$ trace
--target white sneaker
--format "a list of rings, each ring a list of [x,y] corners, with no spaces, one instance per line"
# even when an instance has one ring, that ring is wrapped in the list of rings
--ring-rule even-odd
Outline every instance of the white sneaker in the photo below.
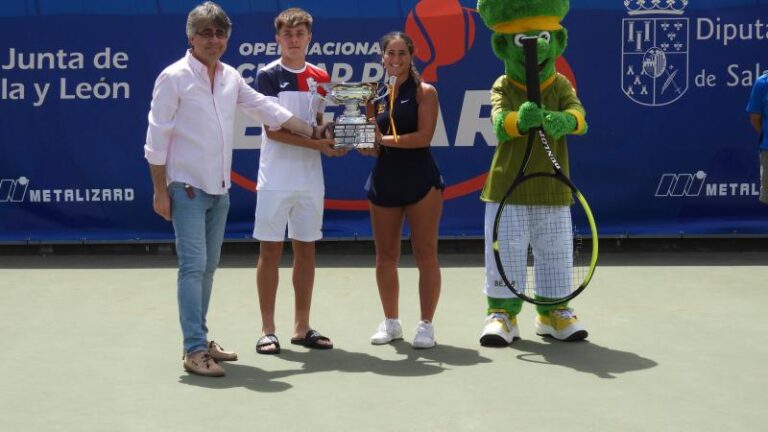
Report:
[[[422,349],[431,348],[436,345],[434,334],[434,330],[433,326],[430,322],[424,321],[420,321],[416,329],[416,334],[413,340],[412,346],[415,348]]]
[[[511,319],[504,313],[492,313],[486,318],[484,327],[480,339],[481,346],[506,346],[510,344],[517,338],[519,339],[519,331],[516,316]]]
[[[386,344],[391,342],[394,340],[402,339],[402,328],[399,319],[386,319],[380,323],[375,333],[370,338],[372,344],[377,345]]]

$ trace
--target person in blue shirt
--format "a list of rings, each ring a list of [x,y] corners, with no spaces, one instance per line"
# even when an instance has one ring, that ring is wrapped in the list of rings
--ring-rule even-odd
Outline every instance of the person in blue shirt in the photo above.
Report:
[[[753,86],[748,104],[746,110],[750,115],[750,121],[753,127],[760,135],[759,146],[759,156],[761,168],[761,185],[759,199],[763,204],[768,204],[768,136],[764,133],[768,124],[768,72],[759,77]]]

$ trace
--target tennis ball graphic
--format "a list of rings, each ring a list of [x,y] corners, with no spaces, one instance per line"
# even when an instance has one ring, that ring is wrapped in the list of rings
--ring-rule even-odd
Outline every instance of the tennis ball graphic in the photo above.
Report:
[[[405,26],[405,32],[414,40],[416,58],[425,63],[422,73],[422,78],[428,82],[436,82],[438,78],[438,68],[455,63],[462,59],[473,45],[475,37],[475,30],[474,21],[471,10],[462,6],[458,0],[421,0],[408,15]]]

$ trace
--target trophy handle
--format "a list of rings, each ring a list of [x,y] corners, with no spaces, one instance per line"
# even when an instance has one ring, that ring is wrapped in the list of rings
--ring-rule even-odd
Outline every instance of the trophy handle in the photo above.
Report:
[[[371,103],[376,102],[386,97],[390,94],[390,90],[394,85],[397,79],[398,78],[394,76],[390,76],[386,79],[387,83],[385,85],[385,92],[382,94],[374,98],[370,101]]]
[[[309,108],[312,120],[311,119],[312,126],[316,126],[316,119],[319,109],[322,104],[321,102],[316,103],[316,98],[326,103],[330,101],[318,92],[318,83],[314,78],[310,77],[306,80],[308,86],[310,95],[309,102]]]
[[[319,86],[317,82],[314,78],[310,77],[306,80],[311,96],[316,96],[326,102],[332,102],[318,92],[318,86]]]

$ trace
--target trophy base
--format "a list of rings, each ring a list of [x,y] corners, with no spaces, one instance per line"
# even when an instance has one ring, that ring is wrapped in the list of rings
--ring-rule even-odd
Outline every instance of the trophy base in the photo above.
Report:
[[[337,149],[344,148],[348,149],[363,148],[375,148],[375,126],[371,124],[348,124],[338,123],[334,125],[334,137],[335,141],[334,148]]]

